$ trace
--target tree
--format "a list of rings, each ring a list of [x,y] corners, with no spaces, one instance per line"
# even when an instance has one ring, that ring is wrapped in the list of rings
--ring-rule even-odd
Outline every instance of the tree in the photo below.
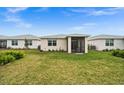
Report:
[[[28,49],[28,41],[25,37],[25,48]]]

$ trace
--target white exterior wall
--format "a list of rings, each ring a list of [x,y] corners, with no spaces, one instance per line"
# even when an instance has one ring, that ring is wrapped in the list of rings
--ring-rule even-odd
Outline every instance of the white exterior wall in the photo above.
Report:
[[[97,40],[89,40],[88,43],[89,45],[93,45],[96,46],[97,51],[98,50],[111,49],[124,49],[124,40],[120,39],[114,39],[114,46],[105,46],[105,44],[106,40],[104,39],[101,39]]]
[[[18,40],[18,46],[13,46],[12,44],[12,40],[7,40],[7,48],[24,48],[24,40]]]
[[[86,37],[85,38],[85,53],[88,53],[88,41]]]
[[[8,47],[13,48],[25,48],[24,43],[25,45],[25,40],[18,40],[18,45],[17,46],[13,45],[15,46],[12,45],[12,40],[7,40],[7,48],[10,48]],[[32,46],[29,45],[28,47],[32,49],[34,49],[38,48],[38,45],[40,45],[40,40],[32,40]]]
[[[53,40],[57,40],[57,46],[48,46],[48,40],[50,40],[50,39],[41,39],[41,42],[40,45],[41,45],[41,50],[43,50],[43,51],[48,51],[48,50],[64,50],[64,51],[67,51],[67,39],[53,39]],[[52,39],[51,40],[52,40]]]
[[[68,53],[71,53],[71,37],[68,37]]]
[[[32,48],[37,49],[40,44],[40,40],[32,40],[32,46],[29,46],[29,48],[34,49]]]

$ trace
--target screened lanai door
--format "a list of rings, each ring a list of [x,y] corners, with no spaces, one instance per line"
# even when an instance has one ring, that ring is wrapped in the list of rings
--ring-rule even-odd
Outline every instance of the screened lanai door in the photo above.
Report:
[[[71,44],[71,48],[72,52],[79,53],[85,52],[82,50],[84,50],[83,46],[84,48],[82,39],[72,39]]]

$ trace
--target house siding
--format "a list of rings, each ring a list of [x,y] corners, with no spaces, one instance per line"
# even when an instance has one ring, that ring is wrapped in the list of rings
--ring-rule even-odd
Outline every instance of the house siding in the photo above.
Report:
[[[88,43],[89,45],[93,45],[96,46],[96,50],[99,50],[110,49],[108,50],[113,49],[124,49],[124,40],[122,39],[114,39],[114,46],[105,46],[106,39],[98,39],[94,40],[89,40]]]
[[[66,38],[64,39],[59,38],[61,39],[55,39],[53,40],[57,40],[57,45],[55,46],[48,46],[48,40],[50,39],[41,39],[41,50],[45,51],[52,50],[62,50],[67,51],[67,39]]]
[[[29,44],[28,47],[30,49],[37,49],[37,48],[39,49],[40,48],[40,50],[47,51],[52,50],[59,51],[63,50],[61,51],[68,51],[68,53],[75,52],[77,52],[82,53],[80,52],[86,53],[88,52],[87,45],[87,37],[90,35],[78,34],[70,34],[66,35],[52,35],[39,37],[31,35],[24,35],[12,36],[8,36],[0,37],[0,40],[4,40],[8,41],[5,43],[7,43],[4,48],[22,49],[25,48],[25,39],[30,40],[32,40],[32,46],[30,42],[29,41],[30,46]],[[71,41],[71,39],[77,39],[78,41],[78,46],[75,46],[75,50],[73,46],[72,48],[72,43],[74,47],[74,44]],[[14,40],[13,42],[13,46],[12,44],[12,40]],[[48,44],[48,39],[49,41],[49,47]],[[0,43],[1,45],[2,46],[2,43]],[[40,47],[38,47],[39,45]],[[2,48],[4,47],[0,47]],[[80,42],[81,41],[83,42]]]
[[[12,40],[7,40],[7,48],[25,48],[25,40],[18,40],[18,45],[17,46],[13,45],[15,46],[12,45]],[[40,45],[40,41],[38,40],[32,40],[32,45],[27,47],[31,48],[29,49],[34,49],[38,48],[38,45]]]

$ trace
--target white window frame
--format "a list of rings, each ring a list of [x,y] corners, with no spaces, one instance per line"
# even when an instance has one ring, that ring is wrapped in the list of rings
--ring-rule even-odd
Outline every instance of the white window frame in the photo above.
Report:
[[[32,46],[33,42],[32,44],[32,40],[27,40],[27,45]]]
[[[105,46],[114,46],[114,39],[106,39],[105,44]]]
[[[48,39],[48,46],[57,46],[57,40],[53,39]]]
[[[12,41],[12,46],[18,46],[18,40],[12,40],[11,43]]]

